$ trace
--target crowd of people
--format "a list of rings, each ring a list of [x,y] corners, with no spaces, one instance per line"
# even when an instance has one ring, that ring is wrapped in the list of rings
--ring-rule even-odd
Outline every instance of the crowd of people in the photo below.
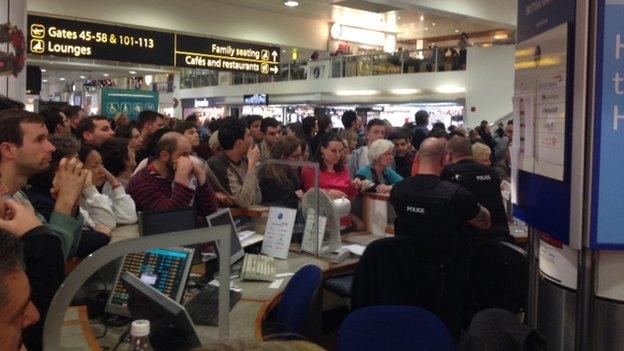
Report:
[[[299,207],[304,193],[315,186],[315,172],[312,168],[267,161],[318,162],[320,171],[319,187],[333,199],[346,198],[355,201],[362,192],[387,193],[398,216],[395,225],[397,236],[419,236],[434,252],[456,255],[440,246],[451,241],[461,245],[460,229],[469,228],[475,241],[508,240],[508,229],[499,189],[501,176],[508,174],[509,158],[507,149],[512,137],[512,124],[504,130],[500,125],[493,138],[486,121],[469,134],[461,128],[435,123],[430,131],[427,111],[416,112],[415,124],[396,129],[381,119],[369,119],[365,125],[355,111],[346,111],[342,117],[343,127],[333,126],[329,117],[306,117],[302,121],[282,126],[278,120],[253,115],[240,118],[230,117],[203,123],[195,114],[178,121],[153,111],[142,111],[135,122],[123,116],[114,120],[101,116],[88,116],[82,108],[51,109],[38,114],[25,111],[23,103],[0,97],[0,310],[0,342],[10,344],[9,350],[18,349],[22,339],[27,349],[41,349],[43,320],[52,298],[65,277],[66,268],[109,243],[113,231],[119,226],[136,223],[138,211],[162,211],[193,207],[198,211],[198,225],[205,224],[205,217],[221,207],[234,206],[244,208],[259,204]],[[355,205],[353,212],[342,224],[362,229],[361,214]]]

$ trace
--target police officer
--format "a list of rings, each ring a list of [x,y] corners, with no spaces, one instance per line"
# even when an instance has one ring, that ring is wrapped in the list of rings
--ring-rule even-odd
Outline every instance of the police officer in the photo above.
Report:
[[[463,229],[472,243],[472,256],[470,262],[470,283],[465,295],[466,299],[464,322],[468,323],[476,312],[488,308],[494,307],[506,309],[510,307],[505,296],[505,274],[501,273],[501,267],[508,263],[506,248],[497,243],[501,241],[512,241],[509,231],[507,218],[501,194],[499,176],[494,169],[478,163],[474,160],[470,143],[467,139],[459,136],[455,136],[448,141],[446,146],[447,154],[447,165],[444,169],[441,178],[445,180],[459,184],[467,189],[479,202],[488,209],[491,215],[491,228],[486,230],[467,226]]]
[[[478,163],[473,159],[471,145],[467,139],[459,136],[455,136],[448,141],[446,147],[447,153],[446,166],[442,172],[441,179],[459,184],[468,190],[477,200],[481,204],[488,209],[491,216],[491,228],[487,230],[483,230],[467,227],[467,231],[472,234],[471,236],[475,244],[510,239],[508,223],[506,214],[503,203],[500,187],[500,178],[495,170]]]
[[[452,182],[444,181],[440,178],[445,165],[446,151],[444,144],[436,138],[427,138],[423,143],[416,157],[420,165],[416,175],[395,184],[391,193],[390,200],[396,212],[395,231],[397,235],[412,235],[424,240],[430,245],[443,247],[442,251],[449,253],[449,240],[458,236],[462,227],[466,224],[478,229],[484,230],[490,228],[490,215],[488,210],[479,204],[473,195],[464,188]]]
[[[467,278],[466,261],[470,254],[465,242],[462,229],[465,224],[484,230],[490,227],[490,216],[488,210],[480,205],[477,201],[466,189],[455,183],[445,181],[439,178],[445,166],[446,150],[444,145],[439,139],[428,138],[423,141],[416,156],[419,166],[417,174],[394,185],[391,192],[390,201],[394,208],[397,216],[395,220],[395,234],[401,236],[409,236],[413,238],[413,244],[421,248],[419,257],[414,257],[415,274],[423,274],[423,281],[429,291],[418,292],[428,297],[424,304],[445,322],[454,335],[458,336],[461,327],[464,300],[462,296]]]

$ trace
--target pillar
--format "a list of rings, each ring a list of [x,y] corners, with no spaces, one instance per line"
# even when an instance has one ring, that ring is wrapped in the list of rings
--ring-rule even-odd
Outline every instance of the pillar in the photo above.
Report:
[[[0,0],[0,25],[9,22],[22,30],[26,38],[27,34],[27,0]],[[25,102],[26,82],[26,69],[25,66],[23,71],[19,73],[17,78],[11,75],[9,76],[0,76],[0,95],[4,95],[19,101]],[[4,44],[0,44],[0,50],[5,51],[11,50],[10,44],[6,43]]]

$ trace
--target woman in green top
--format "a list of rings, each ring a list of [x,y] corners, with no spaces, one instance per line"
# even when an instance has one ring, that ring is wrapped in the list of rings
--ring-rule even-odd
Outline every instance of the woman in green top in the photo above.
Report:
[[[389,193],[393,185],[404,179],[391,168],[394,160],[394,145],[391,141],[384,139],[378,139],[369,146],[368,155],[370,165],[362,167],[356,173],[355,178],[363,181],[368,180],[373,185],[369,187],[362,185],[363,190],[381,193]]]

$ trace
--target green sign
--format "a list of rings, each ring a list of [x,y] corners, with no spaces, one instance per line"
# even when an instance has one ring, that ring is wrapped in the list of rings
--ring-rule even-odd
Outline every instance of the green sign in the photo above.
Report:
[[[139,113],[144,110],[149,110],[158,111],[158,92],[137,90],[107,89],[102,89],[101,96],[101,114],[106,116],[109,118],[115,118],[121,113],[126,114],[130,119],[135,120],[137,119]]]

